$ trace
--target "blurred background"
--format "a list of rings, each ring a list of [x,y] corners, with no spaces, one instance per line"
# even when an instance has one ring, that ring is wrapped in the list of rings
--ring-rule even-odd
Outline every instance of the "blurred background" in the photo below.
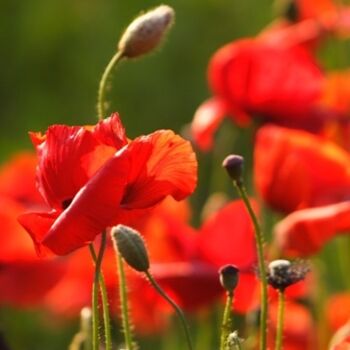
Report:
[[[104,68],[114,53],[119,37],[129,22],[139,13],[160,4],[153,0],[29,0],[0,0],[0,74],[1,78],[0,93],[0,160],[4,161],[19,149],[32,149],[28,136],[28,131],[45,131],[49,125],[62,123],[73,125],[96,123],[96,99],[98,83]],[[162,128],[170,128],[178,132],[184,132],[198,105],[209,96],[206,78],[206,69],[208,61],[213,52],[224,44],[239,37],[254,36],[275,17],[272,0],[170,0],[165,3],[175,8],[176,22],[162,48],[155,53],[134,61],[123,62],[113,76],[113,87],[109,92],[110,112],[118,111],[130,138]],[[78,320],[63,324],[55,320],[49,320],[36,311],[24,311],[0,308],[0,328],[14,349],[48,349],[52,350],[66,348],[78,327]],[[217,181],[222,176],[214,173],[211,179],[207,176],[215,161],[216,168],[222,159],[216,158],[216,154],[224,154],[219,144],[211,155],[198,154],[200,170],[199,187],[192,200],[195,209],[201,208],[209,192],[229,188],[229,182],[223,173],[223,181]],[[249,142],[243,141],[252,130],[248,129],[237,132],[231,127],[222,129],[222,144],[227,145],[227,139],[234,139],[230,147],[236,147],[236,153],[246,154],[249,163],[251,149],[246,148]],[[326,54],[321,53],[327,66],[345,65]],[[156,343],[150,338],[145,349],[153,349]],[[194,220],[198,222],[198,213]],[[218,324],[214,316],[213,323]]]
[[[0,160],[4,161],[19,149],[32,149],[28,136],[28,131],[45,131],[50,124],[63,123],[74,125],[96,123],[96,94],[99,80],[104,68],[114,53],[120,35],[131,20],[142,11],[161,4],[153,0],[30,0],[0,0],[0,30],[1,64],[0,107]],[[113,77],[113,86],[109,93],[110,111],[118,111],[126,128],[128,136],[132,138],[160,128],[170,128],[180,132],[191,120],[196,107],[209,95],[205,73],[208,60],[212,53],[223,44],[233,39],[244,36],[253,36],[273,18],[272,0],[174,0],[167,3],[176,10],[176,22],[162,48],[153,54],[134,61],[124,62],[119,66]],[[14,349],[65,349],[78,326],[78,320],[63,324],[52,319],[48,320],[38,312],[7,309],[0,309],[0,328]],[[207,183],[201,182],[202,189],[193,200],[200,206],[207,194]],[[199,156],[203,175],[211,165],[211,156]]]

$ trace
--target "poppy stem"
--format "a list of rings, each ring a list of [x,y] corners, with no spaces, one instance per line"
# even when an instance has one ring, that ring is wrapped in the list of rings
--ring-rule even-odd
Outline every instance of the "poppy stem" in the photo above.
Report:
[[[180,307],[169,297],[155,280],[149,271],[148,270],[144,272],[148,279],[151,284],[162,297],[173,307],[182,325],[185,334],[188,347],[189,350],[193,350],[193,348],[190,334],[188,325],[185,318],[184,314]]]
[[[106,350],[112,350],[111,325],[109,311],[109,307],[107,291],[104,276],[100,271],[99,276],[99,283],[102,302],[103,310],[104,327],[105,337],[105,344]],[[102,233],[101,244],[99,255],[99,257],[102,253],[101,261],[105,250],[106,244],[106,232]],[[97,258],[93,245],[90,249],[92,257],[94,261],[96,267],[97,263],[98,257]]]
[[[284,317],[285,301],[285,297],[284,290],[278,290],[278,309],[277,324],[276,337],[275,346],[275,350],[280,350],[282,349],[283,329]]]
[[[98,120],[102,120],[106,115],[106,104],[105,97],[108,79],[112,71],[119,61],[124,57],[122,52],[121,51],[117,51],[115,55],[112,58],[106,67],[102,75],[99,85],[97,103],[97,108]]]
[[[93,350],[99,350],[99,319],[98,296],[98,292],[101,279],[101,273],[100,275],[102,261],[105,248],[106,244],[106,234],[104,231],[101,236],[101,244],[99,252],[97,257],[92,243],[89,246],[90,252],[95,264],[95,272],[92,293],[92,320],[93,336],[92,338]],[[107,344],[107,339],[106,342]]]
[[[229,334],[231,330],[232,325],[231,314],[231,310],[233,299],[233,292],[227,292],[226,302],[224,312],[221,330],[220,350],[226,350],[226,347],[228,339]]]
[[[119,251],[116,249],[117,263],[118,269],[119,285],[119,289],[121,308],[121,315],[123,327],[124,337],[125,344],[126,350],[133,350],[134,348],[132,337],[131,327],[129,317],[129,313],[127,295],[127,290],[126,281],[123,263],[122,257]]]
[[[252,207],[247,194],[246,190],[244,186],[241,182],[233,181],[234,185],[236,188],[240,197],[241,197],[252,220],[254,227],[258,259],[259,274],[261,283],[261,303],[260,326],[260,350],[266,350],[267,342],[267,288],[266,269],[264,261],[264,252],[263,248],[264,240],[263,234],[257,218]]]

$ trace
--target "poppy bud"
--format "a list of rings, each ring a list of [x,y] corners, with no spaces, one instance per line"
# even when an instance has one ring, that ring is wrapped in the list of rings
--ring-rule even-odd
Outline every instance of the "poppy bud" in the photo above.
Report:
[[[139,233],[135,230],[129,227],[123,225],[119,225],[114,227],[112,231],[112,237],[115,246],[118,250],[121,255],[124,259],[131,267],[140,272],[146,272],[149,268],[149,260],[147,250],[143,239]]]
[[[304,278],[306,274],[309,270],[309,268],[307,264],[301,262],[297,263],[291,263],[289,260],[275,260],[270,263],[268,267],[267,276],[267,280],[270,285],[275,289],[280,289],[278,290],[283,291],[289,286],[296,283]]]
[[[223,167],[227,170],[228,174],[233,181],[237,183],[237,185],[241,185],[243,182],[242,174],[243,172],[244,157],[237,155],[228,155],[224,160],[222,164]]]
[[[232,293],[236,287],[238,283],[239,277],[239,270],[236,266],[232,265],[226,265],[222,267],[221,267],[219,271],[220,278],[220,282],[222,286],[228,293]]]
[[[139,16],[129,25],[123,34],[119,42],[118,47],[119,50],[124,57],[131,58],[138,57],[151,51],[157,47],[173,23],[175,14],[173,9],[166,5],[162,5]]]

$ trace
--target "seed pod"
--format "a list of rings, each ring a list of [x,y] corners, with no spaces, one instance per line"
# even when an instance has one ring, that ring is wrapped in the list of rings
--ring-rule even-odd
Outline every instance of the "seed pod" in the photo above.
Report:
[[[232,265],[226,265],[222,267],[221,267],[219,271],[220,278],[220,282],[223,287],[227,292],[232,293],[236,287],[238,283],[239,277],[239,270],[236,266]]]
[[[174,21],[175,14],[173,9],[166,5],[162,5],[139,16],[129,25],[123,34],[119,42],[118,47],[119,50],[124,57],[131,58],[138,57],[148,53],[158,46],[170,28]]]
[[[231,179],[239,185],[243,184],[243,180],[242,176],[243,172],[244,159],[242,156],[236,155],[228,155],[224,160],[222,164],[222,165],[226,170]]]
[[[297,262],[291,263],[291,261],[279,259],[271,262],[268,267],[267,276],[267,280],[270,285],[275,289],[283,291],[289,286],[296,283],[301,280],[305,278],[306,273],[309,271],[309,267],[306,263],[302,262]]]
[[[144,241],[139,232],[127,226],[119,225],[114,227],[112,231],[112,237],[115,246],[125,261],[133,268],[138,271],[142,272],[146,272],[149,268],[150,265],[147,250]]]

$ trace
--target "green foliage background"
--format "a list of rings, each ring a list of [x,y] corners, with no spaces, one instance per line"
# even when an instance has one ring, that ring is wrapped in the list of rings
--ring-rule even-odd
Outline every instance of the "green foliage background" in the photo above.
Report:
[[[96,92],[100,75],[113,53],[120,35],[131,19],[143,10],[156,6],[159,2],[152,0],[1,0],[0,22],[1,58],[1,113],[0,128],[1,136],[0,153],[3,160],[12,151],[21,147],[31,147],[27,135],[27,130],[44,131],[51,123],[92,124],[96,121],[95,109]],[[165,44],[159,52],[133,62],[124,62],[114,76],[112,89],[109,95],[111,103],[110,111],[119,111],[130,137],[149,132],[157,128],[172,128],[179,131],[182,126],[190,121],[195,109],[208,95],[205,74],[207,62],[211,54],[224,43],[241,36],[255,35],[272,17],[271,0],[171,0],[166,2],[176,10],[176,23]]]

